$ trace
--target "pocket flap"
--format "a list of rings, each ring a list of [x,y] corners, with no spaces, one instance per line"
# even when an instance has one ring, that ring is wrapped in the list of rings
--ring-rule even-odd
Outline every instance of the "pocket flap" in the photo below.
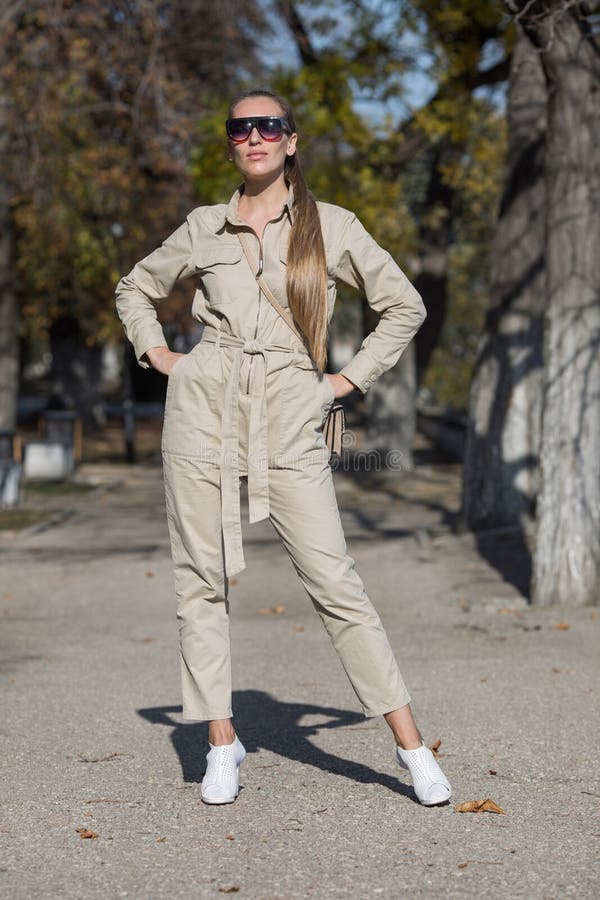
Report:
[[[225,264],[234,264],[241,260],[242,252],[242,248],[238,241],[234,243],[230,242],[225,242],[216,240],[203,240],[195,254],[194,261],[197,269],[202,270],[210,268],[214,265]]]

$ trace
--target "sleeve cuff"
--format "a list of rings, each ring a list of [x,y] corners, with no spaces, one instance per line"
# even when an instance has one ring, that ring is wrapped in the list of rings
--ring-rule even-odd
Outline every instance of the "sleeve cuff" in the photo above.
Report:
[[[363,351],[359,351],[348,364],[341,369],[339,373],[343,375],[351,381],[364,395],[371,386],[378,378],[379,374],[373,364],[373,361]]]
[[[153,328],[145,329],[143,333],[136,336],[132,342],[138,363],[143,369],[151,368],[150,364],[143,358],[147,350],[156,347],[164,347],[168,349],[168,344],[166,340],[161,326],[158,324]]]

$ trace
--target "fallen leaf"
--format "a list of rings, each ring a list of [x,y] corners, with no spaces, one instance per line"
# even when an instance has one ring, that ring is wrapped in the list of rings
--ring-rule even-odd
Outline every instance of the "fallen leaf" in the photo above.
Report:
[[[467,868],[468,864],[469,863],[465,862],[463,863],[458,864],[458,868],[461,869]]]
[[[567,630],[571,627],[568,623],[561,621],[561,622],[556,623],[552,626],[557,630]]]
[[[152,637],[144,637],[143,639],[143,643],[145,643],[145,644],[153,642],[155,639]]]
[[[471,605],[469,601],[464,598],[462,598],[460,602],[460,609],[465,612],[466,612],[470,611],[471,607]]]
[[[238,584],[238,579],[236,578],[230,578],[229,581],[229,585],[232,586],[233,586]]]
[[[231,841],[235,840],[234,835],[230,834],[229,833],[226,837],[227,840]]]
[[[167,838],[165,837],[161,837],[157,839],[156,842],[162,843],[167,841]]]
[[[81,827],[76,829],[76,831],[80,836],[81,839],[94,839],[99,837],[98,833],[88,829]]]
[[[561,669],[557,667],[553,667],[552,670],[553,673],[560,673]]]
[[[296,632],[304,632],[305,630],[304,626],[300,625],[297,625],[293,627]]]
[[[239,892],[240,889],[239,886],[230,886],[228,887],[219,887],[218,890],[219,892],[227,894],[232,893]]]
[[[484,683],[488,681],[488,677],[487,676],[483,676],[479,679],[481,683]]]
[[[497,775],[497,770],[489,769],[489,774],[494,776]]]
[[[471,812],[482,812],[487,811],[506,815],[506,812],[493,801],[489,798],[481,800],[467,801],[460,803],[455,806],[455,811],[460,813]]]
[[[153,578],[154,576],[154,572],[150,571],[146,571],[145,573],[145,577],[149,578]]]
[[[133,755],[126,753],[115,752],[102,757],[91,758],[80,756],[78,758],[80,762],[87,763],[95,763],[109,761],[121,757],[126,757],[133,758]]]
[[[436,758],[439,754],[438,753],[439,748],[441,745],[441,739],[438,739],[432,743],[429,748],[433,754]]]
[[[282,604],[277,604],[277,605],[270,607],[259,608],[257,611],[258,614],[267,615],[277,615],[282,614],[285,610],[285,606]]]

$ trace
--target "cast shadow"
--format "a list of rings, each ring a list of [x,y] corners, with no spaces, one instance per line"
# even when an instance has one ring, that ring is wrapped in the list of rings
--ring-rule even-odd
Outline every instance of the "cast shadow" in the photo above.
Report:
[[[265,692],[256,690],[240,690],[233,693],[236,729],[249,755],[263,748],[285,758],[361,783],[373,783],[417,801],[412,788],[393,777],[357,762],[339,757],[318,748],[308,739],[324,729],[346,727],[364,721],[364,716],[357,712],[303,703],[287,703],[276,699]],[[205,755],[208,749],[206,723],[181,723],[171,716],[182,713],[181,705],[137,710],[138,714],[149,723],[168,726],[172,729],[169,736],[180,763],[184,782],[200,782],[205,771]],[[301,725],[300,720],[304,715],[322,716],[326,720],[314,725]]]

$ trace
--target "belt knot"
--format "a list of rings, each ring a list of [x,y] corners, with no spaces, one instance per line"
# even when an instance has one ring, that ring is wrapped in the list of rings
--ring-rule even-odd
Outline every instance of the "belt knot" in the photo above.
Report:
[[[243,349],[244,353],[255,354],[259,354],[263,352],[263,348],[259,341],[253,340],[245,340],[243,345]]]

